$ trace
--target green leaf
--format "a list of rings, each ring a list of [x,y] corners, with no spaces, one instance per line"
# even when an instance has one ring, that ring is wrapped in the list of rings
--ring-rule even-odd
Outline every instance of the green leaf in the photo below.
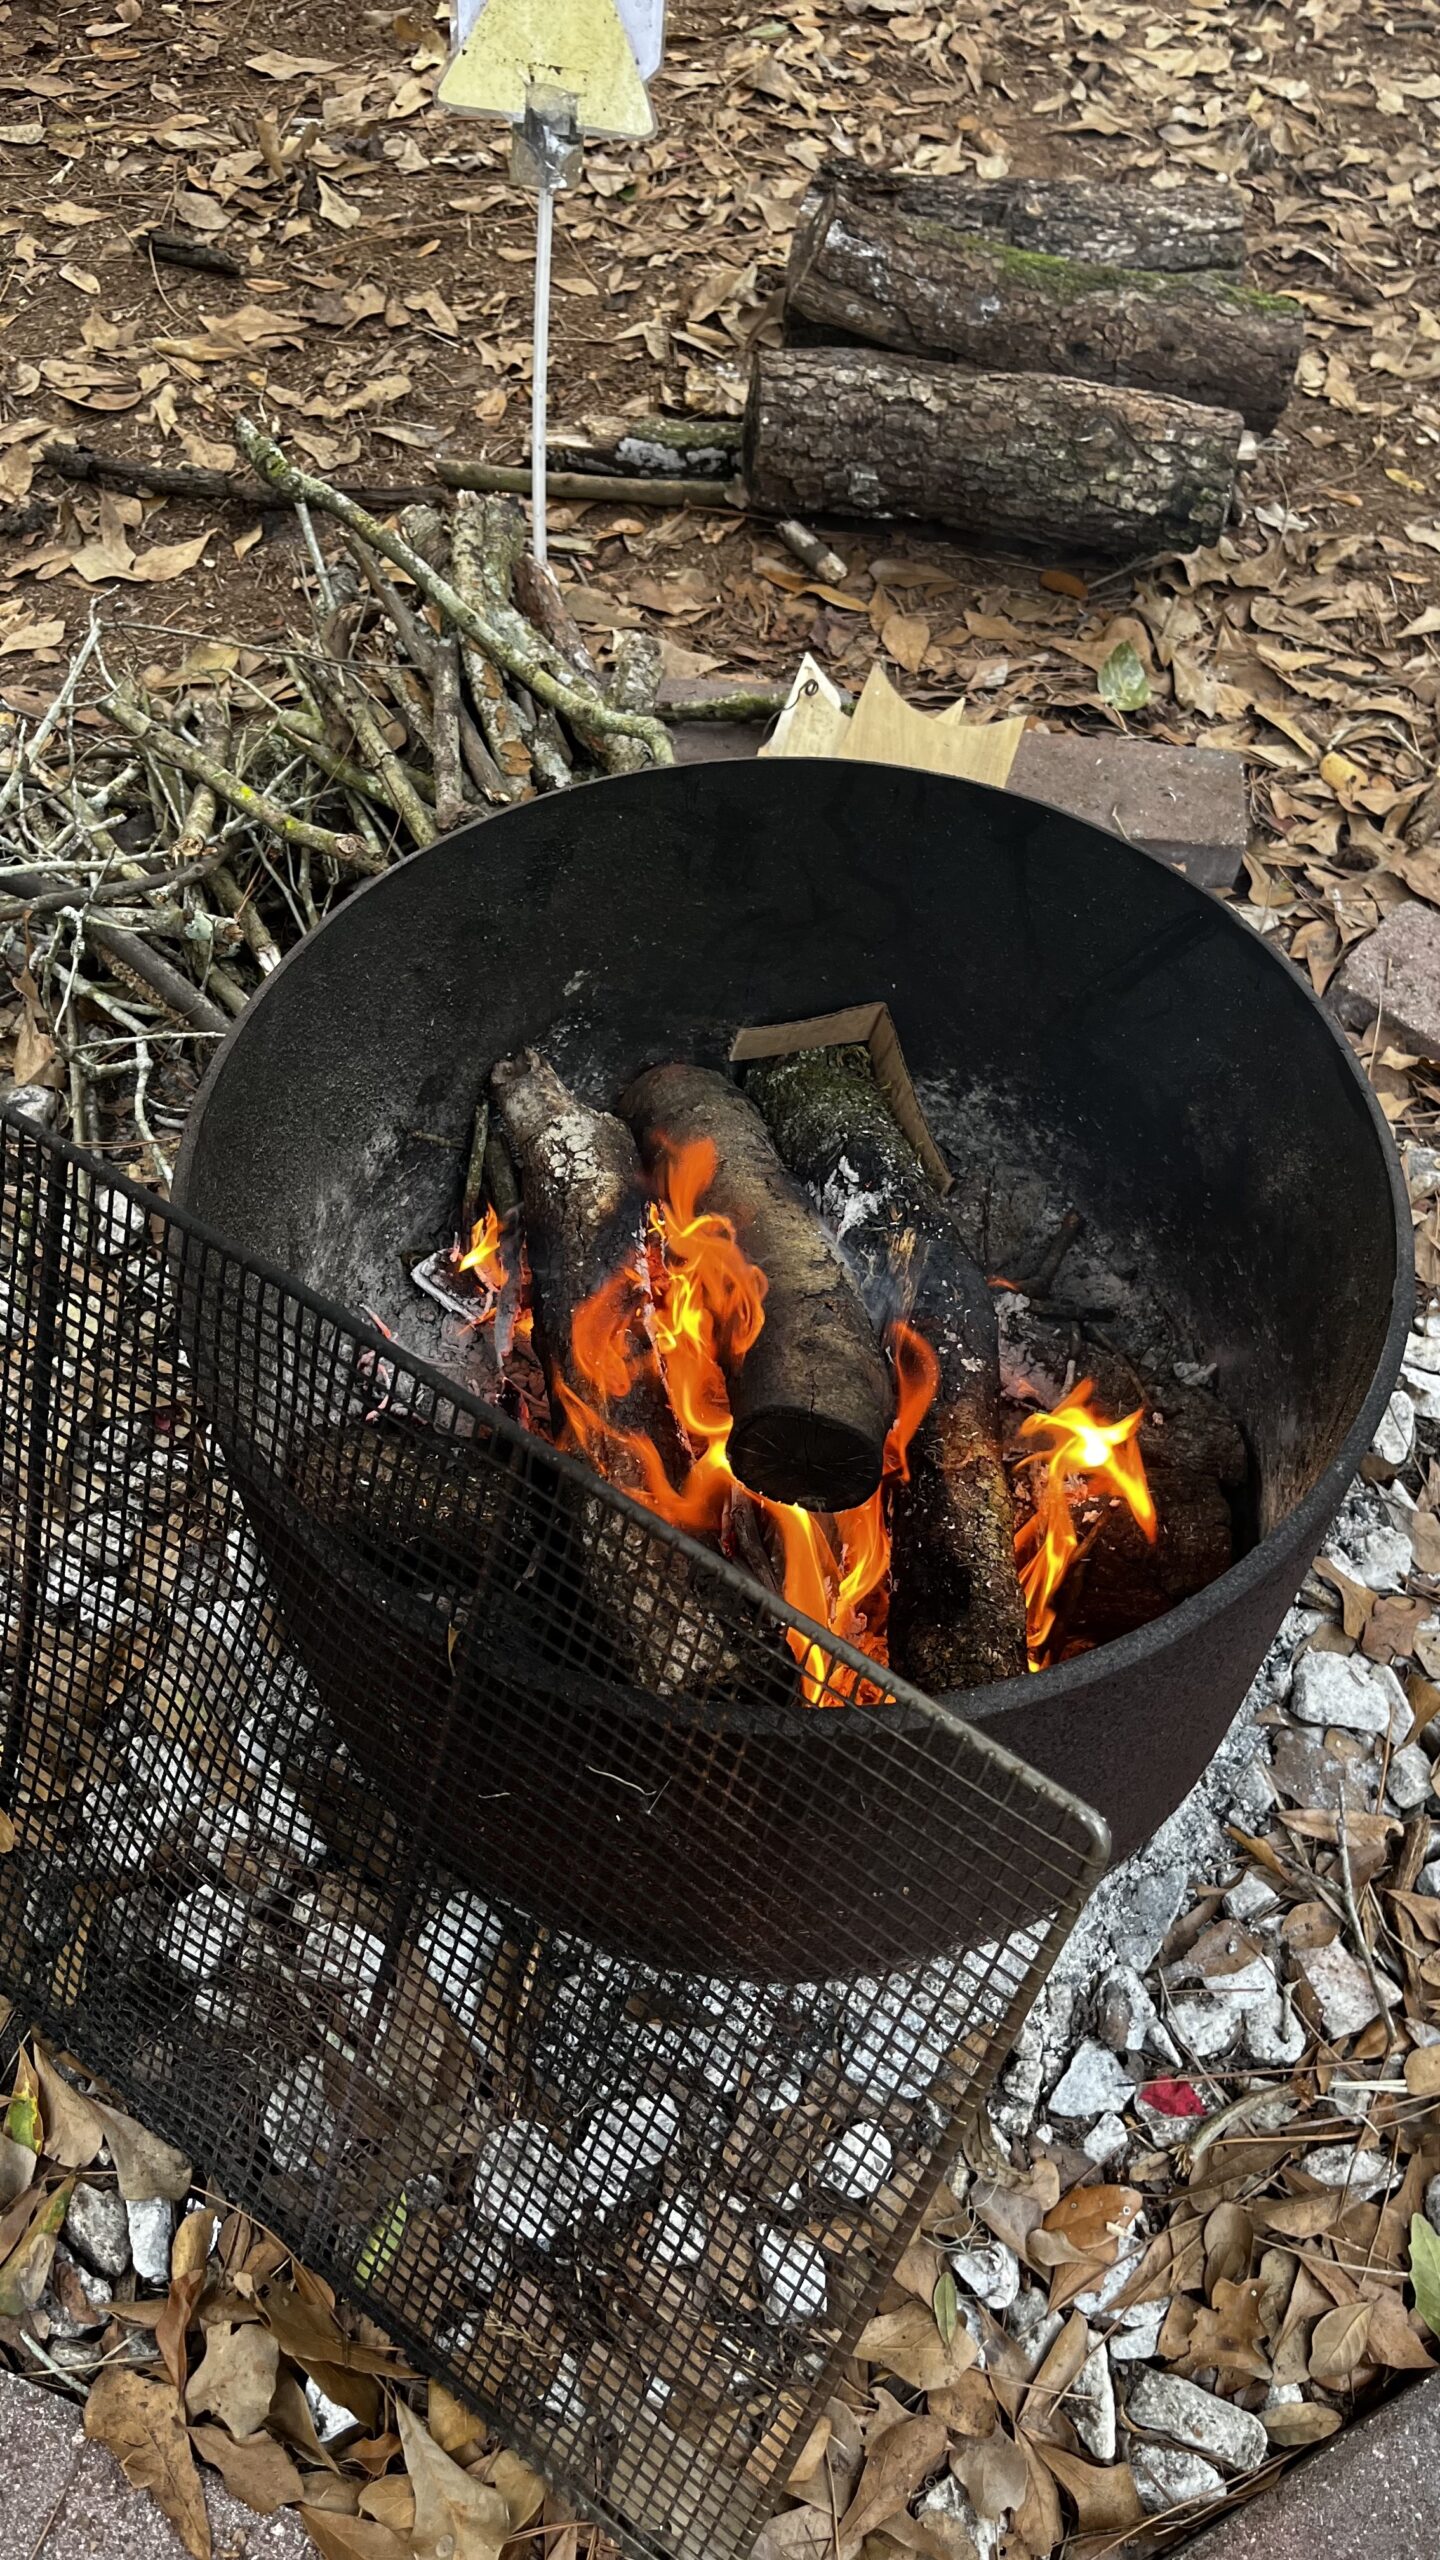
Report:
[[[372,2228],[357,2261],[356,2271],[361,2283],[374,2283],[387,2272],[399,2251],[408,2222],[408,2203],[403,2191]]]
[[[953,2276],[947,2268],[940,2276],[936,2284],[932,2299],[933,2314],[943,2342],[947,2348],[953,2339],[958,2323],[959,2310],[957,2287]]]
[[[1122,712],[1142,709],[1151,699],[1151,688],[1144,665],[1132,643],[1126,640],[1119,642],[1102,664],[1098,672],[1097,683],[1100,696],[1113,708]]]
[[[1440,2238],[1424,2216],[1417,2214],[1412,2217],[1410,2240],[1410,2276],[1419,2313],[1436,2337],[1440,2339]]]
[[[37,2155],[41,2148],[42,2131],[39,2108],[34,2095],[25,2089],[19,2089],[9,2102],[4,2121],[4,2130],[9,2139]]]

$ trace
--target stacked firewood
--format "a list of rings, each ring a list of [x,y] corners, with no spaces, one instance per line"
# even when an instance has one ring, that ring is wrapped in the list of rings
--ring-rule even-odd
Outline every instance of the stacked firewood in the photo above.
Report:
[[[823,169],[794,234],[786,295],[787,346],[758,355],[746,428],[746,477],[752,501],[780,512],[924,515],[1006,540],[1135,554],[1214,542],[1227,520],[1244,429],[1268,434],[1286,405],[1302,347],[1299,306],[1243,284],[1243,204],[1229,184],[1190,181],[1173,191],[1082,182],[998,182],[866,172],[842,162]]]

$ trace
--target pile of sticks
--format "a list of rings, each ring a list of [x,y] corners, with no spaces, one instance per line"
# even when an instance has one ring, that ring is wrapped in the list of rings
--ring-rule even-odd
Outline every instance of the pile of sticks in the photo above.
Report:
[[[309,628],[282,634],[272,648],[238,650],[235,673],[142,684],[106,663],[113,642],[93,623],[44,717],[0,743],[1,923],[10,973],[23,1005],[14,1070],[31,1109],[168,1188],[172,1146],[207,1054],[282,956],[352,886],[452,829],[541,792],[674,761],[668,730],[654,708],[661,675],[659,643],[640,633],[618,635],[613,666],[602,676],[550,576],[527,557],[523,515],[513,499],[457,490],[383,520],[352,496],[293,466],[270,436],[242,419],[236,434],[259,487],[297,516],[308,554]],[[322,546],[321,520],[339,535]]]
[[[758,354],[746,427],[745,470],[751,502],[778,512],[923,515],[1004,539],[1132,554],[1214,542],[1226,523],[1244,428],[1268,434],[1288,402],[1304,338],[1299,306],[1245,285],[1243,201],[1231,185],[1193,180],[1174,190],[1083,182],[990,182],[862,171],[842,162],[823,170],[801,213],[788,265],[785,347]]]

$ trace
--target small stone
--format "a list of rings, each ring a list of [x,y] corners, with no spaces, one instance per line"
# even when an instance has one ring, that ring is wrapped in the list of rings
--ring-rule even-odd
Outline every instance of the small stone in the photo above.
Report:
[[[1378,1017],[1389,1045],[1425,1058],[1440,1058],[1440,916],[1423,900],[1411,898],[1393,907],[1378,930],[1354,944],[1330,983],[1325,1000],[1349,1029],[1370,1031]]]
[[[968,2540],[977,2560],[995,2560],[1003,2541],[1009,2538],[1005,2522],[980,2517],[958,2479],[948,2472],[926,2493],[917,2512],[920,2522],[953,2523]],[[964,2550],[964,2543],[942,2532],[935,2537],[941,2548]]]
[[[1114,1967],[1101,1984],[1097,2005],[1097,2039],[1117,2054],[1149,2050],[1174,2063],[1181,2059],[1173,2040],[1160,2018],[1153,1997],[1135,1968],[1125,1965]]]
[[[276,2169],[288,2174],[312,2172],[332,2144],[335,2128],[334,2117],[326,2096],[322,2065],[311,2056],[274,2089],[264,2109],[263,2130],[270,2145]]]
[[[1426,2218],[1433,2229],[1440,2233],[1440,2174],[1428,2181],[1424,2197],[1424,2210]]]
[[[380,1979],[386,1955],[386,1940],[356,1922],[332,1916],[316,1917],[313,1896],[295,1905],[296,1925],[306,1933],[297,1961],[297,1970],[303,1980],[322,1982],[348,1994],[352,2008],[363,2008]]]
[[[1327,1945],[1300,1951],[1296,1959],[1318,2001],[1327,2036],[1336,2042],[1359,2032],[1381,2013],[1369,1973],[1338,1939]],[[1386,1984],[1387,2005],[1394,2005],[1400,1995],[1395,1986]]]
[[[1277,1987],[1273,1999],[1256,2003],[1248,2010],[1245,2025],[1246,2044],[1252,2061],[1267,2067],[1289,2066],[1300,2060],[1306,2050],[1308,2035],[1304,2021],[1294,2010],[1288,1990]]]
[[[1116,2404],[1113,2380],[1104,2343],[1098,2341],[1088,2354],[1064,2407],[1084,2446],[1098,2463],[1109,2464],[1115,2460],[1117,2444]]]
[[[968,2248],[952,2249],[948,2254],[949,2264],[957,2282],[992,2310],[1003,2311],[1015,2302],[1020,2289],[1020,2263],[1015,2251],[998,2239],[986,2244]]]
[[[884,2184],[891,2172],[894,2156],[892,2144],[876,2124],[859,2123],[850,2127],[825,2149],[816,2165],[816,2174],[822,2182],[855,2201],[867,2200]]]
[[[207,1885],[186,1896],[176,1907],[169,1924],[158,1942],[157,1952],[187,1978],[197,1982],[206,1981],[220,1969],[245,1934],[250,1908],[241,1896]]]
[[[496,2127],[481,2143],[472,2187],[476,2210],[488,2226],[507,2237],[547,2247],[565,2221],[577,2193],[565,2154],[550,2140],[543,2125],[520,2121]]]
[[[148,2283],[169,2285],[175,2215],[173,2203],[163,2197],[126,2203],[129,2244],[135,2275]]]
[[[1376,1456],[1389,1466],[1403,1467],[1409,1459],[1415,1436],[1415,1409],[1413,1399],[1404,1388],[1397,1388],[1392,1395],[1372,1445]]]
[[[1107,2047],[1093,2040],[1082,2043],[1051,2095],[1049,2103],[1054,2114],[1077,2119],[1092,2119],[1104,2113],[1118,2111],[1133,2100],[1135,2084],[1132,2074]]]
[[[1417,1881],[1417,1889],[1423,1894],[1440,1897],[1440,1857],[1429,1861],[1420,1871]]]
[[[1243,1923],[1252,1923],[1274,1915],[1279,1907],[1279,1897],[1273,1884],[1257,1870],[1250,1868],[1224,1896],[1223,1907],[1227,1915]]]
[[[1291,1725],[1274,1735],[1271,1773],[1284,1800],[1309,1810],[1368,1812],[1374,1808],[1379,1772],[1379,1762],[1367,1751],[1347,1762],[1336,1758],[1330,1750],[1322,1732]]]
[[[1303,2155],[1305,2173],[1327,2188],[1344,2191],[1356,2200],[1363,2200],[1392,2186],[1398,2173],[1388,2153],[1380,2148],[1365,2149],[1355,2143],[1339,2143],[1305,2151]]]
[[[1128,2414],[1132,2425],[1172,2439],[1187,2450],[1208,2456],[1234,2473],[1252,2470],[1265,2461],[1270,2446],[1260,2419],[1238,2405],[1177,2376],[1150,2369],[1139,2375],[1130,2395]]]
[[[327,2444],[355,2428],[357,2421],[355,2413],[323,2392],[313,2380],[307,2380],[304,2386],[306,2399],[315,2425],[316,2434],[322,2444]]]
[[[1433,1773],[1429,1758],[1418,1743],[1410,1743],[1391,1756],[1387,1782],[1387,1791],[1391,1803],[1403,1814],[1416,1810],[1428,1800],[1432,1789]]]
[[[502,1914],[476,1894],[455,1896],[421,1928],[416,1941],[416,1952],[450,2012],[467,2035],[473,2036],[479,2027],[494,1967],[505,1942],[506,1924]]]
[[[1310,1651],[1297,1664],[1288,1706],[1291,1714],[1302,1724],[1380,1735],[1388,1733],[1393,1743],[1404,1744],[1413,1724],[1414,1714],[1396,1675],[1389,1667],[1372,1663],[1362,1656]]]
[[[128,2210],[115,2188],[82,2182],[74,2189],[65,2215],[64,2236],[77,2255],[104,2277],[117,2280],[130,2272],[131,2260]]]
[[[1116,2327],[1111,2330],[1107,2342],[1109,2354],[1113,2363],[1135,2361],[1148,2363],[1157,2353],[1159,2337],[1169,2306],[1169,2297],[1154,2303],[1146,2304],[1121,2313]]]
[[[709,2236],[709,2229],[704,2215],[697,2203],[677,2197],[656,2214],[650,2223],[645,2242],[646,2255],[653,2264],[663,2267],[698,2265],[703,2257]]]
[[[1091,2321],[1107,2313],[1126,2287],[1139,2265],[1144,2254],[1144,2241],[1135,2240],[1129,2245],[1121,2248],[1114,2263],[1104,2272],[1098,2285],[1075,2298],[1075,2306]]]
[[[822,2316],[827,2304],[826,2263],[821,2249],[807,2237],[770,2229],[759,2236],[757,2253],[766,2283],[766,2309],[772,2319],[783,2325],[804,2323]]]
[[[1170,2010],[1171,2022],[1183,2052],[1199,2063],[1227,2054],[1236,2043],[1245,2012],[1238,2002],[1213,1995],[1201,1994],[1175,1999]]]
[[[572,2181],[600,2211],[608,2211],[639,2184],[663,2160],[679,2136],[681,2119],[678,2107],[670,2097],[635,2096],[620,2099],[590,2119],[581,2140],[570,2153],[566,2164]]]
[[[1142,2508],[1149,2515],[1161,2515],[1184,2504],[1221,2497],[1226,2487],[1222,2476],[1214,2466],[1194,2453],[1177,2451],[1158,2445],[1135,2443],[1130,2449],[1130,2468]]]
[[[1130,2133],[1118,2114],[1108,2113],[1098,2119],[1083,2139],[1080,2147],[1092,2161],[1102,2165],[1119,2158],[1129,2147]]]
[[[1175,1861],[1152,1867],[1132,1879],[1123,1922],[1115,1940],[1116,1960],[1143,1975],[1152,1963],[1178,1917],[1189,1890],[1189,1863]]]

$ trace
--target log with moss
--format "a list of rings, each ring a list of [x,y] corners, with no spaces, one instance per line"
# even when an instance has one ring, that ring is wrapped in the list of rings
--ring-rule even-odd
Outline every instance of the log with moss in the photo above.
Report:
[[[934,216],[949,227],[1031,251],[1088,262],[1176,273],[1240,271],[1245,261],[1244,198],[1229,181],[1190,180],[1164,193],[1144,181],[1007,179],[996,181],[896,172],[862,172],[838,160],[821,167],[820,184],[838,179],[869,204]]]
[[[1025,1614],[1015,1566],[1013,1508],[1002,1456],[996,1323],[986,1279],[966,1252],[955,1221],[885,1102],[866,1048],[847,1046],[797,1052],[746,1069],[746,1092],[759,1107],[788,1168],[804,1183],[852,1266],[872,1320],[881,1325],[903,1316],[925,1338],[940,1365],[937,1393],[911,1447],[908,1478],[895,1491],[889,1637],[892,1666],[929,1692],[962,1690],[1020,1674],[1026,1670]]]
[[[1002,542],[1137,557],[1213,544],[1228,520],[1243,424],[1238,412],[1208,409],[1153,393],[1030,373],[976,373],[953,363],[850,348],[781,348],[757,354],[745,427],[746,476],[753,504],[779,514],[897,516],[940,521]]]
[[[702,1210],[730,1220],[743,1251],[765,1276],[763,1325],[752,1345],[727,1366],[726,1382],[733,1421],[727,1452],[734,1472],[753,1491],[814,1510],[841,1511],[863,1504],[879,1486],[895,1400],[890,1372],[855,1283],[802,1189],[782,1164],[759,1112],[724,1074],[680,1064],[651,1069],[634,1083],[620,1104],[652,1172],[678,1147],[709,1142],[716,1168],[702,1195]]]
[[[685,1460],[648,1324],[645,1187],[636,1146],[623,1122],[578,1100],[543,1057],[531,1048],[496,1064],[490,1079],[490,1107],[519,1174],[527,1252],[532,1272],[537,1346],[546,1374],[556,1428],[568,1422],[570,1435],[601,1473],[632,1495],[645,1492],[648,1477],[634,1440],[651,1443],[672,1484],[682,1480]],[[616,1374],[613,1352],[617,1314],[626,1347],[627,1375]],[[587,1332],[584,1311],[593,1305],[600,1313]]]
[[[828,175],[810,198],[792,244],[787,287],[786,320],[804,336],[844,336],[906,353],[950,357],[980,369],[1050,373],[1161,392],[1240,414],[1259,434],[1271,430],[1289,400],[1303,343],[1303,316],[1297,304],[1212,274],[1181,274],[1082,260],[994,241],[957,226],[938,206],[872,186],[863,175]]]

